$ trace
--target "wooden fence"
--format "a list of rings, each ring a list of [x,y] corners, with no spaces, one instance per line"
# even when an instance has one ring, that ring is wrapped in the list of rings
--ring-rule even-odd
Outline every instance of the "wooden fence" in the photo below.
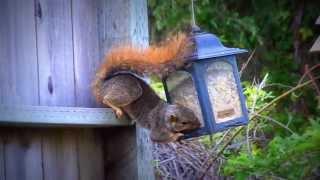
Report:
[[[93,76],[105,53],[112,45],[129,42],[147,45],[148,40],[147,7],[146,0],[4,0],[0,0],[0,105],[32,107],[37,106],[40,110],[42,106],[67,107],[73,108],[81,107],[94,108],[98,107],[91,93],[90,86]],[[64,121],[59,123],[60,127],[36,127],[50,119],[40,119],[41,123],[34,122],[31,127],[16,122],[14,127],[1,123],[1,113],[0,116],[0,180],[51,180],[130,179],[153,179],[149,141],[144,131],[138,128],[137,133],[134,127],[110,128],[101,128],[95,129],[83,127],[63,127]],[[100,124],[96,126],[106,126]]]

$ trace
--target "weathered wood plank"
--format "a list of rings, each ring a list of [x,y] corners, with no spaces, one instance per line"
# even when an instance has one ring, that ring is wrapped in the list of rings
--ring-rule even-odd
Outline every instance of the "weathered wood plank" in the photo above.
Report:
[[[138,175],[137,168],[141,164],[137,165],[137,149],[135,129],[134,127],[117,128],[111,128],[103,134],[105,141],[105,148],[104,146],[105,154],[106,169],[107,175],[107,179],[122,180],[134,180],[138,179]]]
[[[76,135],[76,131],[68,129],[52,129],[47,131],[42,135],[44,135],[42,143],[43,149],[42,148],[43,153],[43,157],[44,177],[45,180],[79,180],[79,171],[77,161],[78,154],[77,156]]]
[[[39,69],[39,81],[40,101],[40,105],[48,105],[46,106],[54,105],[73,106],[75,102],[73,60],[72,23],[71,10],[71,0],[37,0],[37,22],[36,20],[37,28],[37,41]]]
[[[103,180],[105,179],[104,170],[103,141],[100,134],[98,130],[88,129],[81,129],[78,134],[77,140],[78,148],[79,170],[80,168],[80,179],[83,180]]]
[[[4,157],[4,136],[0,131],[0,180],[5,180],[5,166],[4,162],[5,164]]]
[[[58,107],[36,106],[6,106],[0,105],[0,124],[19,124],[45,126],[79,126],[94,127],[99,126],[103,127],[114,126],[124,126],[132,124],[127,120],[123,120],[119,121],[115,116],[111,109],[107,108],[89,108],[67,107]]]
[[[153,144],[150,139],[150,133],[149,131],[138,126],[136,126],[136,132],[137,154],[137,162],[138,180],[151,180],[155,179],[155,175],[154,168],[152,164],[153,159],[152,152]],[[131,5],[131,16],[130,14],[131,20],[131,29],[130,27],[131,33],[131,39],[132,43],[140,46],[144,47],[148,46],[148,31],[147,0],[134,0],[130,1]]]
[[[106,53],[110,48],[115,47],[119,45],[131,43],[136,44],[143,46],[148,45],[148,30],[147,7],[147,2],[144,0],[130,0],[132,1],[124,0],[113,1],[107,0],[101,0],[103,8],[99,17],[99,36],[101,40],[101,52]]]
[[[108,130],[104,135],[105,143],[105,159],[106,165],[107,179],[111,179],[132,180],[138,179],[137,170],[137,157],[136,146],[137,148],[135,129],[131,128],[113,128]],[[103,8],[102,13],[99,17],[102,21],[99,25],[100,46],[100,51],[107,53],[112,47],[131,42],[131,38],[130,10],[130,1],[128,0],[110,1],[112,0],[101,0],[104,4]]]
[[[8,34],[7,30],[8,28],[6,27],[4,27],[8,25],[8,20],[7,16],[8,12],[8,5],[7,1],[1,1],[0,4],[0,21],[2,25],[0,27],[0,42],[4,42],[2,43],[0,43],[0,63],[2,64],[6,64],[8,63],[6,58],[10,57],[9,56],[8,47],[7,42],[9,42],[9,37],[6,35]],[[9,74],[7,71],[5,66],[1,64],[0,69],[0,83],[3,84],[7,83],[9,80]],[[3,105],[5,98],[6,93],[7,95],[8,87],[1,87],[5,85],[2,85],[0,88],[0,103],[2,103]]]
[[[41,142],[41,138],[37,133],[32,131],[32,129],[28,130],[16,128],[17,129],[6,129],[5,132],[7,136],[5,147],[5,175],[7,180],[42,180],[42,171]]]
[[[34,0],[4,0],[0,2],[1,9],[0,16],[1,25],[0,28],[1,43],[0,58],[1,67],[0,71],[1,83],[0,93],[2,103],[9,104],[17,104],[38,105],[39,101],[38,92],[38,72],[37,65],[35,21],[34,14]]]
[[[145,47],[148,46],[149,42],[148,22],[148,16],[147,1],[145,0],[133,0],[129,2],[131,3],[131,9],[129,17],[131,17],[131,21],[130,22],[131,26],[130,30],[131,42],[134,44]]]
[[[141,128],[137,127],[136,130],[137,138],[136,136],[137,146],[137,162],[138,168],[137,168],[139,180],[150,180],[155,179],[155,174],[153,162],[153,154],[152,156],[153,148],[152,143],[150,139],[150,133],[148,130]]]
[[[76,1],[72,1],[72,10],[74,45],[74,62],[76,86],[76,105],[83,107],[97,107],[97,104],[92,94],[91,88],[90,86],[95,73],[100,61],[99,56],[98,24],[98,1],[86,0],[78,0]]]
[[[130,43],[131,39],[131,35],[130,26],[131,28],[130,19],[130,1],[126,0],[119,0],[115,1],[107,0],[100,0],[101,5],[100,5],[99,22],[99,27],[100,47],[101,55],[105,55],[110,48],[116,46],[126,43]]]

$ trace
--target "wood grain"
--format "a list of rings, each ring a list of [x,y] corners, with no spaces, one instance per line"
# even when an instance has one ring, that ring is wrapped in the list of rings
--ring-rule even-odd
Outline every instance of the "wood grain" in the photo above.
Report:
[[[102,138],[98,130],[86,129],[81,129],[78,134],[77,140],[78,148],[78,153],[80,176],[80,180],[104,180],[105,175],[104,174],[103,143]]]
[[[151,180],[155,179],[155,175],[154,168],[152,164],[153,159],[152,152],[152,142],[150,139],[150,133],[149,131],[138,126],[136,126],[136,132],[137,154],[137,163],[138,167],[137,170],[139,180]],[[133,0],[135,1],[130,1],[131,5],[131,22],[130,20],[131,26],[130,30],[131,36],[131,42],[136,45],[144,47],[148,46],[148,30],[147,1],[143,0]]]
[[[97,107],[97,104],[92,94],[91,88],[90,86],[100,61],[99,57],[98,22],[98,1],[86,0],[77,0],[72,2],[72,12],[74,45],[74,62],[76,89],[76,105],[82,107]]]
[[[154,171],[151,164],[152,160],[152,144],[149,139],[148,133],[137,126],[137,131],[131,128],[119,128],[112,136],[108,136],[108,140],[106,143],[107,158],[108,166],[107,164],[108,178],[111,179],[146,179],[150,180],[154,179]],[[117,1],[105,0],[105,18],[101,17],[104,21],[102,28],[106,28],[104,31],[100,29],[99,34],[104,38],[101,46],[101,51],[105,51],[107,53],[110,48],[123,44],[133,44],[144,47],[148,45],[148,33],[147,10],[147,0],[121,0]],[[124,170],[127,174],[122,174]]]
[[[148,130],[141,128],[137,127],[136,130],[137,138],[136,136],[137,146],[137,160],[138,168],[137,168],[139,180],[150,180],[155,179],[155,174],[153,162],[152,147],[153,149],[152,142],[150,139],[150,133]]]
[[[35,20],[34,15],[34,0],[3,0],[0,4],[1,8],[0,15],[1,24],[0,29],[1,48],[0,53],[0,60],[1,66],[0,71],[1,89],[0,93],[1,103],[8,104],[15,104],[38,105],[39,101],[38,90],[38,72],[37,65],[36,42]]]
[[[0,4],[0,41],[0,59],[1,63],[0,70],[0,103],[10,105],[32,105],[98,107],[91,93],[90,85],[101,58],[112,46],[127,43],[134,43],[144,46],[148,44],[147,17],[147,7],[146,0],[121,0],[117,1],[107,0],[59,0],[55,1],[45,0],[2,0]],[[4,162],[2,175],[0,170],[0,178],[11,179],[53,180],[104,179],[142,179],[146,178],[153,179],[153,167],[149,166],[152,159],[150,149],[150,142],[143,131],[137,131],[132,127],[106,131],[114,133],[104,136],[107,149],[103,155],[102,138],[95,130],[89,129],[22,129],[3,128],[1,138],[6,137],[4,145],[0,140],[0,164]],[[14,117],[24,123],[31,117],[37,117],[40,122],[52,123],[56,125],[62,122],[67,123],[92,122],[91,118],[82,114],[88,112],[71,109],[67,114],[77,113],[78,117],[69,118],[57,107],[50,107],[51,111],[45,111],[45,107],[37,107],[39,111],[30,110],[24,106],[21,111],[3,111],[7,113],[11,112],[11,116],[5,116],[5,113],[1,113],[2,117]],[[108,174],[104,174],[103,165],[105,160],[110,160],[107,164]],[[108,119],[115,120],[107,115]]]
[[[97,127],[120,126],[125,126],[132,125],[130,121],[124,119],[120,121],[117,119],[111,109],[107,108],[90,108],[68,107],[63,107],[41,106],[12,106],[0,105],[0,124],[15,124],[26,125],[49,126],[55,126],[60,127],[64,126],[81,127]]]
[[[44,179],[47,180],[79,180],[79,172],[77,158],[78,157],[77,152],[76,138],[77,138],[75,130],[67,129],[49,129],[42,134],[44,135],[42,143],[44,174]]]
[[[138,169],[141,165],[137,163],[137,149],[135,129],[134,127],[117,128],[115,127],[108,129],[103,136],[105,140],[105,148],[104,146],[105,154],[106,169],[107,175],[107,179],[131,180],[135,180],[139,178],[137,173]]]
[[[102,12],[99,17],[100,22],[99,23],[100,50],[102,54],[106,54],[110,48],[119,46],[120,45],[130,43],[131,39],[131,30],[130,13],[131,9],[130,5],[130,1],[126,0],[119,0],[115,1],[107,0],[99,0],[102,1]]]
[[[130,0],[131,9],[129,17],[131,17],[130,22],[130,26],[131,42],[136,45],[144,47],[148,46],[149,42],[148,22],[148,16],[147,1],[145,0],[132,0],[131,2]]]
[[[5,175],[7,180],[42,180],[42,170],[41,143],[41,139],[37,132],[32,131],[32,129],[28,130],[24,130],[17,128],[13,129],[7,129],[6,132],[7,137],[5,147],[4,146],[5,154]]]
[[[39,81],[40,101],[40,105],[75,106],[75,100],[74,78],[73,63],[72,19],[71,14],[71,0],[36,0],[36,8],[37,16],[36,20],[37,30],[37,48],[39,67]]]

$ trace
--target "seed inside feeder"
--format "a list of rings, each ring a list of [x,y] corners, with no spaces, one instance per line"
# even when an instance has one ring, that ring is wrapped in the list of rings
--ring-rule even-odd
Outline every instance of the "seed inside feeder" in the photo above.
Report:
[[[217,61],[209,64],[207,68],[206,79],[209,95],[212,106],[215,119],[216,123],[220,123],[228,121],[242,116],[242,112],[241,108],[240,99],[233,73],[232,67],[229,63],[222,61]]]

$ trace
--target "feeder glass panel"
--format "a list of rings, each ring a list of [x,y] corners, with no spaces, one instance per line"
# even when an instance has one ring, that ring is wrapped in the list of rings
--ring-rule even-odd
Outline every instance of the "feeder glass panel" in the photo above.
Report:
[[[214,114],[214,118],[216,123],[221,123],[238,118],[242,116],[242,112],[240,99],[236,83],[233,72],[232,65],[222,60],[220,61],[216,61],[208,65],[207,70],[206,77],[205,79],[207,84],[210,100],[212,105],[212,109]]]
[[[174,103],[182,105],[193,110],[196,115],[199,119],[202,125],[201,126],[203,128],[204,124],[200,106],[196,90],[193,81],[191,74],[185,71],[177,71],[169,76],[166,81],[167,89],[167,90],[169,94],[171,103]]]

